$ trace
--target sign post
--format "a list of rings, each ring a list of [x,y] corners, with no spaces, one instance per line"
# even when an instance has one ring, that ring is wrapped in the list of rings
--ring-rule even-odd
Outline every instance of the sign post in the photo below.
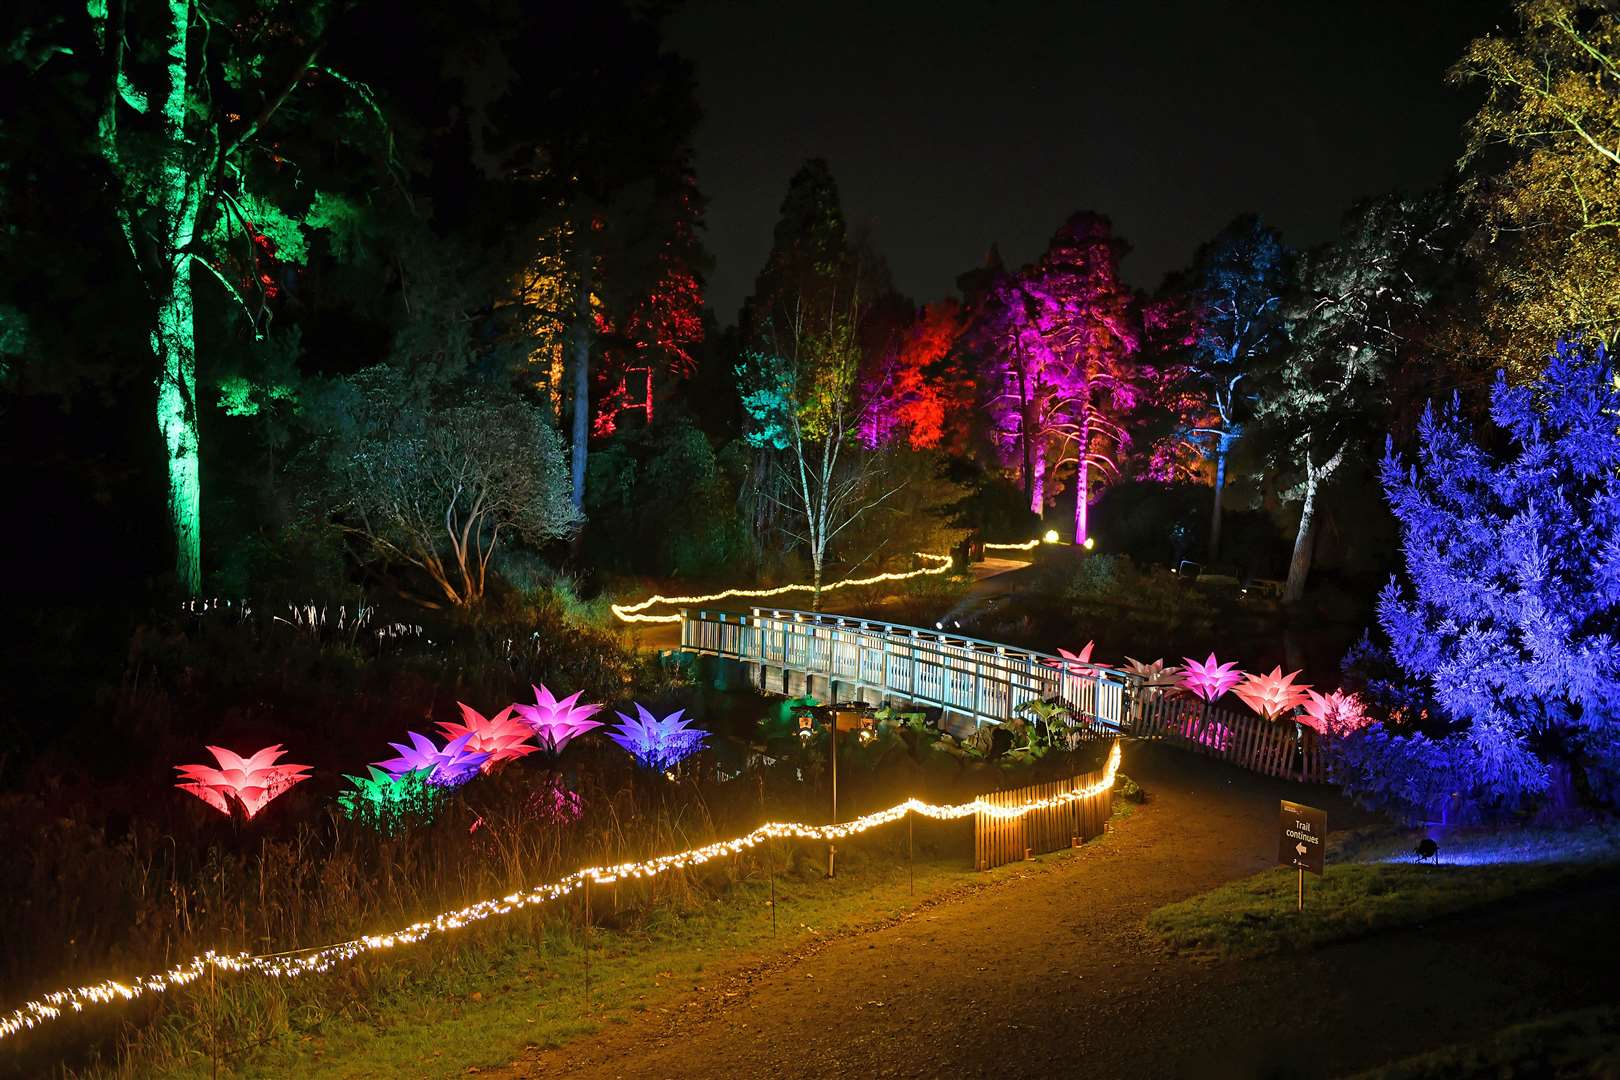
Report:
[[[1303,911],[1304,874],[1307,870],[1320,877],[1324,874],[1325,856],[1325,840],[1327,833],[1327,816],[1326,811],[1281,799],[1279,823],[1279,865],[1291,866],[1298,870],[1298,910]]]

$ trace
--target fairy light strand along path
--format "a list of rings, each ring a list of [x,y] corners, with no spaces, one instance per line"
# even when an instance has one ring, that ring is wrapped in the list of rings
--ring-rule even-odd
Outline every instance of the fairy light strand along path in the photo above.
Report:
[[[1013,806],[995,806],[980,798],[961,804],[934,805],[913,799],[841,824],[765,823],[744,836],[638,862],[585,868],[556,881],[445,912],[390,933],[371,935],[331,945],[274,954],[224,954],[211,950],[166,971],[127,981],[112,980],[56,991],[28,1002],[0,1018],[0,1038],[7,1038],[90,1006],[125,1001],[186,986],[212,970],[280,979],[327,971],[339,963],[365,954],[385,951],[569,895],[588,882],[599,884],[650,878],[674,870],[700,865],[776,839],[827,841],[847,838],[903,819],[910,812],[938,820],[954,820],[979,814],[1009,820],[1032,812],[1099,795],[1113,787],[1121,760],[1120,744],[1115,741],[1100,780],[1083,788]]]

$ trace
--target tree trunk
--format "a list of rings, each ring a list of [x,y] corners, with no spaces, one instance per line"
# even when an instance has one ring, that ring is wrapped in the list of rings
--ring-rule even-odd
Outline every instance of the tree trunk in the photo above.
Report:
[[[1316,505],[1319,483],[1317,471],[1308,467],[1305,495],[1302,506],[1301,519],[1290,563],[1288,575],[1282,599],[1285,604],[1297,603],[1302,598],[1306,581],[1311,565],[1317,521]]]
[[[1030,488],[1030,510],[1039,518],[1044,518],[1044,491],[1046,468],[1047,463],[1044,442],[1036,440],[1033,449],[1033,467]]]
[[[823,572],[823,558],[821,554],[815,554],[813,558],[813,597],[812,610],[819,612],[821,600]]]
[[[168,487],[168,512],[176,549],[176,572],[179,585],[191,596],[201,592],[200,517],[200,467],[195,382],[194,316],[189,255],[172,256],[170,271],[162,280],[151,344],[160,366],[156,411],[157,423],[165,444]]]
[[[1088,537],[1089,491],[1089,467],[1088,458],[1089,436],[1089,420],[1082,425],[1078,444],[1075,489],[1076,504],[1074,520],[1075,530],[1074,544],[1084,546]]]
[[[592,270],[589,246],[586,240],[590,226],[588,219],[577,233],[579,248],[577,255],[575,312],[569,342],[573,372],[572,460],[572,500],[575,510],[583,514],[590,419],[590,387],[589,364],[593,327],[591,303]]]
[[[1216,470],[1207,561],[1212,568],[1219,557],[1221,535],[1223,494],[1229,448],[1229,442],[1226,432],[1221,432],[1216,453]]]

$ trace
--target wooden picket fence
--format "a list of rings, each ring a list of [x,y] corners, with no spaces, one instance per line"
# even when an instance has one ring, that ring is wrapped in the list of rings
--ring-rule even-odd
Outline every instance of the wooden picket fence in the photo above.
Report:
[[[1236,712],[1209,705],[1191,694],[1168,695],[1154,687],[1138,691],[1138,700],[1133,701],[1124,730],[1137,737],[1160,740],[1270,776],[1316,783],[1326,782],[1326,769],[1316,731],[1285,718],[1273,722],[1248,712]]]
[[[1026,858],[1079,844],[1103,833],[1112,811],[1112,788],[1098,794],[1033,811],[1013,819],[1000,818],[981,813],[975,815],[975,867],[982,871]],[[985,802],[993,806],[1017,806],[1081,789],[1101,781],[1105,772],[1097,771],[1060,780],[981,795]]]

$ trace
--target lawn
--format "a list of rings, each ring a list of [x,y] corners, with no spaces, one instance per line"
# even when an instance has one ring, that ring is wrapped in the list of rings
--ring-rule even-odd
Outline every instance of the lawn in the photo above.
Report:
[[[1609,1078],[1620,1074],[1620,1006],[1609,1005],[1554,1015],[1547,1018],[1506,1028],[1490,1039],[1478,1043],[1450,1045],[1359,1074],[1352,1080],[1451,1080],[1465,1078],[1491,1078],[1497,1080],[1516,1078]]]
[[[227,1055],[228,1075],[364,1077],[377,1075],[448,1076],[505,1064],[519,1057],[527,1046],[555,1046],[648,1010],[669,1008],[694,993],[721,995],[727,974],[786,954],[816,939],[883,922],[956,889],[973,889],[997,876],[974,874],[962,853],[950,849],[917,861],[913,894],[903,854],[897,859],[892,843],[885,849],[846,848],[837,879],[822,878],[820,856],[801,861],[799,872],[776,875],[777,926],[771,927],[769,876],[754,872],[714,899],[698,899],[682,908],[663,903],[617,918],[598,897],[600,925],[590,934],[590,998],[586,997],[586,948],[579,921],[552,916],[529,933],[484,931],[464,947],[435,950],[387,974],[395,985],[338,1016],[290,1025],[293,1031]],[[211,1064],[206,1041],[193,1029],[190,1054],[172,1046],[162,1067],[165,1074],[208,1076]]]
[[[1378,830],[1347,834],[1331,848],[1325,876],[1306,876],[1304,912],[1297,911],[1297,872],[1280,866],[1154,911],[1147,918],[1148,929],[1177,949],[1220,957],[1249,956],[1278,951],[1301,950],[1461,913],[1523,894],[1564,887],[1620,872],[1620,827],[1608,824],[1563,830],[1530,829],[1451,831],[1444,837],[1438,864],[1415,861],[1409,833]]]

